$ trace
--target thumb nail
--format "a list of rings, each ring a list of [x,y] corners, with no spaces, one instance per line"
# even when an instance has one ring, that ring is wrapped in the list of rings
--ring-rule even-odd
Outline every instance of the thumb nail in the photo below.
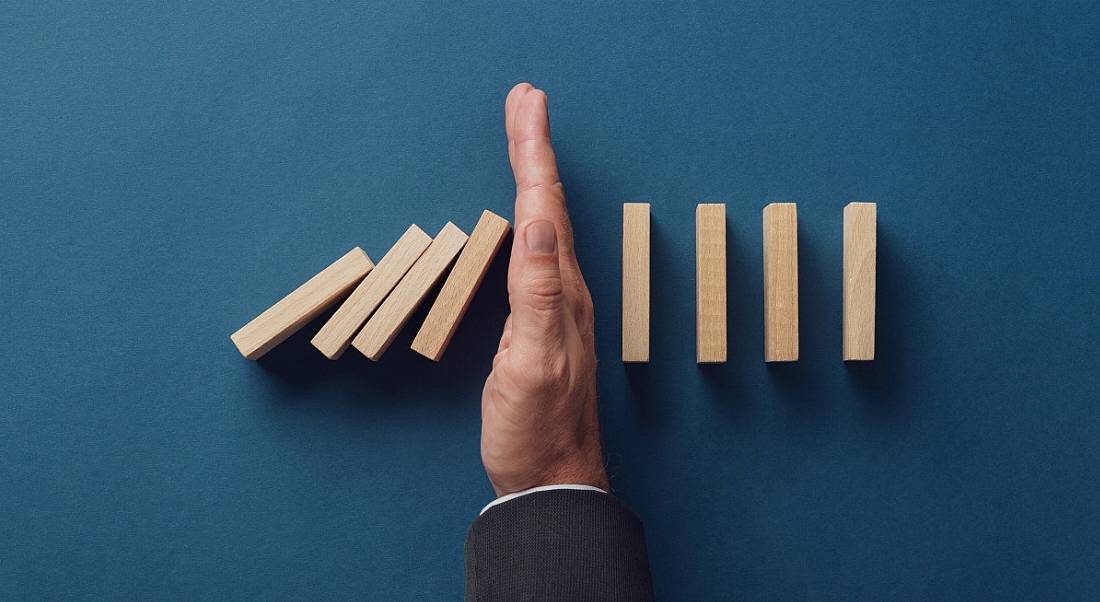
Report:
[[[535,221],[528,225],[525,232],[526,244],[529,251],[540,254],[552,254],[556,249],[557,244],[556,237],[556,230],[553,224],[547,221]]]

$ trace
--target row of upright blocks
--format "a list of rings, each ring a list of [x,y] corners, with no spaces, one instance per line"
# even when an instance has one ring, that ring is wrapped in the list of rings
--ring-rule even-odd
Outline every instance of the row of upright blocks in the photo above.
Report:
[[[336,302],[346,299],[311,341],[328,359],[338,359],[351,345],[372,360],[378,360],[434,286],[453,267],[410,347],[435,362],[441,358],[510,228],[508,221],[485,210],[470,236],[450,222],[433,239],[413,224],[376,264],[357,246],[234,333],[231,339],[245,358],[258,359]],[[763,209],[764,317],[764,355],[767,362],[797,361],[799,357],[797,214],[795,203],[772,203]],[[876,203],[850,203],[844,210],[843,317],[843,358],[846,362],[875,359]],[[727,360],[725,204],[699,204],[696,211],[696,343],[698,363],[721,363]],[[623,207],[623,255],[622,356],[623,362],[648,362],[650,325],[650,204],[626,203]]]
[[[796,203],[771,203],[763,209],[764,356],[765,362],[789,362],[799,360],[797,210]],[[843,361],[870,361],[875,357],[875,316],[877,221],[877,205],[872,202],[853,202],[844,208],[843,291]],[[698,363],[721,363],[727,360],[727,324],[725,203],[698,204],[696,212],[696,346]],[[646,203],[624,203],[623,208],[623,239],[622,358],[623,362],[648,362],[650,348],[650,205]]]

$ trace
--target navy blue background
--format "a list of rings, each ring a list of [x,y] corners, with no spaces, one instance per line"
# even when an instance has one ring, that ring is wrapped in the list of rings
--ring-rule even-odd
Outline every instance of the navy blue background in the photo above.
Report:
[[[410,327],[377,365],[354,353],[333,364],[308,347],[317,322],[256,364],[239,357],[228,334],[356,244],[377,260],[410,222],[434,234],[448,219],[469,231],[484,207],[511,218],[512,188],[502,124],[503,99],[512,84],[526,79],[545,89],[582,263],[596,302],[602,420],[614,488],[646,522],[657,593],[664,599],[1095,599],[1100,593],[1100,423],[1097,410],[1098,212],[1100,9],[1092,2],[815,3],[773,1],[671,5],[565,3],[461,5],[169,2],[93,3],[7,2],[0,15],[0,293],[7,342],[0,349],[0,597],[457,599],[462,593],[462,543],[468,523],[492,496],[478,456],[480,390],[507,311],[504,258],[497,262],[441,365],[408,351]],[[802,362],[779,367],[762,363],[761,207],[781,199],[799,202]],[[879,360],[867,366],[841,363],[841,207],[853,199],[879,201]],[[704,201],[728,202],[730,357],[725,365],[700,368],[694,363],[693,206]],[[653,203],[653,363],[626,369],[619,359],[621,202]]]

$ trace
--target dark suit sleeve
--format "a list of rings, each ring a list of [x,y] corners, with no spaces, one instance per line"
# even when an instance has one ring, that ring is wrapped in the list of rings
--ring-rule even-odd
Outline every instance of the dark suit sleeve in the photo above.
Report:
[[[642,522],[615,496],[593,491],[552,490],[528,494],[490,508],[473,523],[468,532],[465,547],[465,599],[469,602],[547,600],[582,600],[641,601],[654,600]]]

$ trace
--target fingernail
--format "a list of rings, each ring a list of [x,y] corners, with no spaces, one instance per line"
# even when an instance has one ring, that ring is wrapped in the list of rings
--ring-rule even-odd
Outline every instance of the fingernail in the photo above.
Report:
[[[545,254],[553,253],[556,249],[556,230],[553,224],[548,221],[535,221],[528,225],[525,231],[526,243],[528,250],[534,253]]]

